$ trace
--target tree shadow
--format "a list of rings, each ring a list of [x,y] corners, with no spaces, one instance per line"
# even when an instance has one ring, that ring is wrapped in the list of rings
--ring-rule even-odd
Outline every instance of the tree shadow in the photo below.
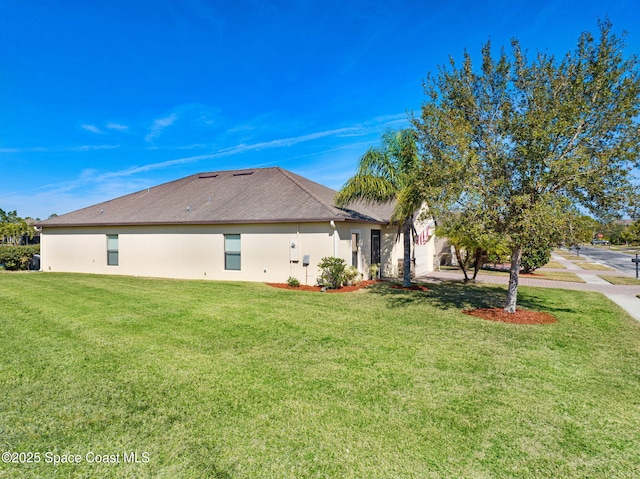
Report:
[[[404,290],[391,288],[389,283],[379,283],[369,288],[372,293],[385,299],[390,308],[401,308],[413,305],[427,304],[442,310],[462,310],[482,308],[501,308],[505,306],[507,290],[505,286],[499,285],[468,283],[461,281],[436,281],[422,284],[427,287],[429,291],[418,291]],[[545,301],[533,294],[518,292],[518,308],[540,311],[562,311],[562,308],[552,307]]]

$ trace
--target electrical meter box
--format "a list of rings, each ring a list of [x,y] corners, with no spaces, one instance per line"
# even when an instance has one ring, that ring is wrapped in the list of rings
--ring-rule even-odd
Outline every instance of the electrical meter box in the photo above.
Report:
[[[300,259],[300,249],[298,244],[298,240],[297,239],[295,240],[291,240],[290,243],[289,254],[290,252],[290,262],[298,262]]]

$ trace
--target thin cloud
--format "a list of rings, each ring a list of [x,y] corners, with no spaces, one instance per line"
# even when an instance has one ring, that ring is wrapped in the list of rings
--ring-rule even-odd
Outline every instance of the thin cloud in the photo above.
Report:
[[[116,149],[120,147],[120,145],[80,145],[82,146],[70,147],[65,150],[68,151],[88,151],[107,150]]]
[[[42,147],[27,147],[25,148],[0,148],[0,154],[5,153],[5,154],[18,153],[44,152],[52,151],[50,149]]]
[[[212,153],[175,159],[162,162],[133,167],[123,170],[102,175],[104,177],[128,176],[139,173],[166,168],[178,165],[228,157],[254,151],[286,147],[331,136],[346,137],[364,136],[391,126],[408,122],[405,115],[402,120],[398,114],[393,116],[380,117],[362,125],[321,131],[295,137],[291,137],[249,144],[240,144],[235,146],[224,148]]]
[[[304,142],[312,141],[321,138],[335,136],[347,137],[352,136],[364,136],[402,122],[407,123],[406,115],[401,121],[400,114],[377,118],[363,125],[326,130],[298,136],[248,144],[240,144],[235,146],[224,148],[212,153],[181,158],[134,167],[115,172],[103,174],[100,178],[109,178],[133,175],[139,173],[151,171],[189,163],[193,163],[205,160],[217,159],[242,154],[248,152],[268,149],[288,147]]]
[[[163,130],[170,126],[175,122],[177,118],[177,114],[174,113],[166,117],[160,118],[155,120],[152,125],[149,133],[145,137],[146,142],[151,142],[162,134]]]
[[[83,129],[92,133],[98,134],[102,134],[104,132],[103,131],[94,125],[90,124],[84,124],[80,126],[83,128]]]
[[[110,122],[106,124],[107,129],[119,131],[124,132],[122,131],[126,131],[130,128],[128,126],[116,123]]]
[[[120,147],[120,145],[81,145],[77,146],[57,147],[36,147],[14,148],[0,148],[0,154],[25,153],[39,153],[62,152],[87,151],[106,150],[115,149]]]

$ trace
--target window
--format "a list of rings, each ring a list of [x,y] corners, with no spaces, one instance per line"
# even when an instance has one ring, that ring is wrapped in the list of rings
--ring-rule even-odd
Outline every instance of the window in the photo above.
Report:
[[[107,235],[107,265],[114,266],[118,266],[119,262],[118,239],[118,235],[117,234],[113,235]]]
[[[240,234],[224,234],[225,250],[225,270],[241,270],[241,243]]]
[[[351,263],[354,268],[359,268],[359,264],[360,232],[352,232],[351,245],[352,258]]]

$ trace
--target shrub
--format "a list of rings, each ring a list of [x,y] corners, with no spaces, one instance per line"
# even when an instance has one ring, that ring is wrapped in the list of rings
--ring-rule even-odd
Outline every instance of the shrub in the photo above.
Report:
[[[345,279],[345,283],[348,285],[352,285],[357,284],[362,280],[361,273],[354,266],[350,266],[346,268],[344,275]]]
[[[322,285],[332,289],[339,289],[344,283],[346,278],[345,277],[346,264],[343,259],[334,257],[324,257],[318,265],[321,271],[319,282]]]
[[[380,270],[380,266],[377,262],[376,264],[372,264],[369,268],[369,273],[370,279],[374,280],[378,278],[378,274]]]
[[[288,286],[293,287],[299,287],[300,285],[300,283],[298,279],[294,277],[289,277],[287,281]]]
[[[552,247],[548,246],[530,246],[523,249],[521,261],[521,265],[524,274],[529,274],[548,263],[551,256]]]
[[[40,245],[17,246],[7,245],[0,245],[0,265],[4,265],[4,268],[8,270],[27,270],[34,255],[40,253]]]

